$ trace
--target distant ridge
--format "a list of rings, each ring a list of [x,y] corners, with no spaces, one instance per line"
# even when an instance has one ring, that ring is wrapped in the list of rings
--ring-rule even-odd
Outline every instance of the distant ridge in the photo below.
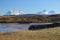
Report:
[[[56,15],[55,11],[51,10],[53,11],[48,11],[44,10],[39,12],[36,14],[43,15]]]
[[[30,13],[27,14],[24,12],[20,10],[10,10],[12,11],[8,11],[5,15],[16,15],[14,16],[19,15],[29,16],[34,15],[54,15],[58,14],[54,11],[53,10],[49,11],[44,10],[36,13],[34,14],[28,14]]]
[[[13,11],[9,11],[4,15],[22,15],[24,12],[20,10],[11,10]]]
[[[25,14],[27,15],[23,14],[25,15],[12,15],[6,16],[8,15],[2,16],[0,16],[0,23],[52,23],[50,22],[55,23],[60,23],[60,14],[50,15],[42,15],[30,14]]]

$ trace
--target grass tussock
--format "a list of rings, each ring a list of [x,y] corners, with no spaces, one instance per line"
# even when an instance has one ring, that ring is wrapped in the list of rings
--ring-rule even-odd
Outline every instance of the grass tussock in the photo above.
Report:
[[[0,40],[60,40],[60,27],[58,27],[54,28],[45,29],[37,30],[33,31],[35,30],[19,30],[7,32],[0,32]]]

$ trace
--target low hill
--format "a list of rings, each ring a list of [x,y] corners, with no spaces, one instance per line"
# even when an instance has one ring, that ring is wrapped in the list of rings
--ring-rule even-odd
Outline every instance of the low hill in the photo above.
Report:
[[[35,14],[31,15],[33,14],[29,15],[28,14],[24,15],[21,15],[17,16],[13,15],[7,16],[0,16],[0,23],[36,23],[47,22],[51,22],[55,23],[56,22],[60,22],[60,14],[54,15],[33,15]]]

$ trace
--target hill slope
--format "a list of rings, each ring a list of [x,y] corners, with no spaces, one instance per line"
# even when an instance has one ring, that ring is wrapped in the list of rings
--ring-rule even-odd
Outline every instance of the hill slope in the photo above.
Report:
[[[28,14],[26,15],[14,16],[10,15],[12,16],[0,16],[0,23],[34,23],[47,22],[60,22],[60,14],[54,15],[31,15],[33,14],[29,15]]]
[[[0,32],[0,40],[60,40],[60,27],[55,27],[57,28],[52,28],[40,30],[34,30],[36,31],[28,30],[18,30],[10,32]]]

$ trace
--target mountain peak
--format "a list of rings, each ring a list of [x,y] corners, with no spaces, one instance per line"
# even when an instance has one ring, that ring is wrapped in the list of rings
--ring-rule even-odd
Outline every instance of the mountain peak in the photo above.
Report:
[[[12,11],[8,11],[6,15],[22,15],[24,12],[20,10],[10,10]]]
[[[45,10],[38,12],[38,14],[43,15],[52,15],[56,14],[55,11],[48,11]]]

